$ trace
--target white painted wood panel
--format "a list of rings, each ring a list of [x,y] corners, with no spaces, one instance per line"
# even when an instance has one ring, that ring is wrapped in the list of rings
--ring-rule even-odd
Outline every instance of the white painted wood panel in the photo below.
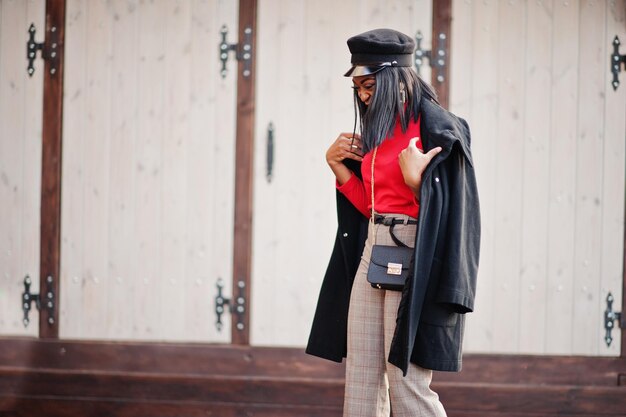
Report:
[[[548,251],[547,243],[548,217],[545,212],[549,202],[549,182],[550,130],[546,128],[550,125],[551,99],[545,93],[551,89],[552,34],[553,28],[552,19],[553,11],[551,2],[528,2],[525,23],[525,43],[523,51],[526,61],[522,69],[525,81],[523,92],[524,110],[521,124],[523,153],[519,172],[522,176],[521,215],[521,263],[519,288],[520,300],[519,335],[519,352],[541,352],[544,348],[545,322],[547,303],[547,273]],[[534,173],[532,177],[523,173]]]
[[[349,68],[350,57],[346,42],[350,36],[378,27],[390,27],[414,35],[419,28],[425,33],[429,45],[431,26],[431,1],[329,1],[259,0],[255,164],[251,343],[255,345],[279,345],[302,346],[306,343],[320,286],[334,242],[336,223],[334,178],[325,161],[325,151],[340,132],[353,131],[353,116],[351,81],[341,75]],[[271,182],[266,181],[266,132],[270,121],[275,126],[274,172]]]
[[[63,159],[62,286],[60,337],[68,338],[221,342],[230,341],[229,317],[221,333],[216,330],[213,301],[218,277],[229,283],[232,272],[232,253],[235,116],[235,77],[221,78],[218,48],[222,23],[228,25],[233,43],[237,18],[237,5],[230,1],[68,1],[68,5]]]
[[[601,200],[602,187],[604,135],[606,80],[608,72],[606,34],[606,2],[580,0],[580,26],[583,30],[579,31],[579,68],[577,138],[576,173],[574,277],[574,292],[572,318],[575,324],[572,336],[572,354],[597,354],[598,343],[596,339],[601,318],[600,311],[597,307],[600,303],[600,271],[602,240],[602,206],[606,203]]]
[[[498,90],[498,119],[495,146],[492,150],[497,155],[495,163],[495,188],[499,191],[495,194],[494,243],[494,280],[492,307],[495,314],[492,318],[493,346],[496,350],[506,352],[515,352],[519,345],[519,324],[521,307],[519,293],[520,286],[522,219],[522,200],[523,174],[522,170],[524,147],[523,121],[525,116],[524,109],[524,68],[526,63],[524,50],[526,11],[525,4],[516,0],[505,2],[500,2],[498,10],[498,41],[497,78],[493,80]]]
[[[620,115],[626,114],[626,88],[619,88],[614,91],[611,85],[613,75],[607,72],[604,83],[606,94],[604,120],[603,166],[602,201],[602,230],[600,300],[600,307],[596,306],[596,311],[604,312],[605,306],[604,301],[607,293],[611,292],[615,299],[613,306],[618,312],[622,304],[623,292],[623,265],[614,261],[623,256],[623,245],[624,239],[614,230],[621,230],[624,226],[624,200],[622,193],[626,187],[624,163],[626,156],[626,123],[620,123]],[[605,43],[608,55],[613,52],[612,43],[615,36],[626,41],[626,0],[611,1],[607,7],[606,18]],[[601,355],[620,356],[620,344],[614,342],[608,348],[603,339],[605,335],[604,329],[598,329],[598,350]],[[620,74],[621,87],[626,87],[626,74],[623,70]],[[615,342],[619,340],[620,332],[613,332],[612,336]],[[624,54],[623,49],[619,52]]]
[[[577,107],[579,78],[578,73],[578,37],[574,35],[580,31],[578,6],[563,2],[553,2],[554,15],[553,46],[552,61],[551,112],[550,163],[548,217],[548,289],[545,343],[545,352],[549,354],[563,354],[571,351],[571,336],[574,324],[571,316],[573,291],[574,223],[575,213],[574,204],[576,169],[575,159],[576,151],[576,120],[578,116]]]
[[[21,295],[24,289],[23,278],[28,274],[32,280],[31,293],[38,293],[39,283],[39,266],[41,167],[42,102],[43,98],[43,62],[39,56],[35,62],[35,72],[32,78],[28,76],[25,48],[29,33],[28,29],[31,23],[35,24],[37,31],[36,41],[40,43],[44,39],[45,4],[44,0],[0,0],[0,266],[0,335],[38,335],[38,313],[33,303],[30,317],[31,323],[25,328],[22,321]]]
[[[468,119],[473,133],[473,146],[482,205],[483,235],[476,313],[469,315],[466,345],[467,352],[603,355],[619,355],[619,332],[614,332],[614,345],[607,349],[603,340],[602,317],[607,292],[612,290],[618,307],[622,297],[626,104],[625,92],[612,92],[608,65],[609,47],[614,35],[624,33],[625,2],[528,0],[494,1],[460,1],[454,1],[451,109]]]
[[[477,285],[476,305],[480,307],[468,317],[465,341],[466,350],[489,351],[494,341],[493,326],[496,312],[493,307],[496,286],[499,282],[495,274],[495,253],[493,245],[488,245],[484,242],[493,242],[495,237],[496,195],[487,191],[496,189],[497,159],[494,149],[497,145],[498,84],[494,81],[498,79],[498,1],[475,2],[453,2],[454,10],[464,11],[455,15],[452,27],[451,76],[455,83],[451,85],[451,110],[455,112],[456,94],[455,85],[465,85],[468,90],[465,94],[466,103],[457,113],[469,121],[472,134],[472,149],[480,198],[482,222],[480,265],[480,273]],[[454,40],[460,37],[471,39],[471,43],[460,43],[458,48],[469,47],[469,53],[457,55]],[[457,21],[470,20],[457,30]],[[463,28],[472,31],[467,33],[463,32]],[[462,109],[471,110],[465,114]]]

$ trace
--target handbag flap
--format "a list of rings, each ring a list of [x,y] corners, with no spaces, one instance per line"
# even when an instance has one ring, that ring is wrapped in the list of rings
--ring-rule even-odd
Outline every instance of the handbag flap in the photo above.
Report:
[[[380,267],[387,268],[389,263],[402,264],[402,270],[408,269],[414,250],[413,248],[407,247],[373,245],[372,251],[370,259],[370,263]]]

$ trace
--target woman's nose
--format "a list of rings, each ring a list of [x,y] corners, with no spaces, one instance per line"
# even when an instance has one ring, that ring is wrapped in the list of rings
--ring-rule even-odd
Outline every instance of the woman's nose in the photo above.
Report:
[[[358,94],[361,101],[366,102],[369,97],[369,93],[366,91],[361,90]]]

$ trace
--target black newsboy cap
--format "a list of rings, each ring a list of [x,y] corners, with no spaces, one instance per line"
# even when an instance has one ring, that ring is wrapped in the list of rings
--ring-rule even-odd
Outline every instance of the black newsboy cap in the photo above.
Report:
[[[351,60],[352,66],[344,76],[355,76],[372,74],[381,70],[389,66],[397,66],[410,67],[413,63],[413,55],[415,48],[415,43],[414,38],[392,29],[381,28],[365,32],[354,36],[348,39],[347,43],[352,56]]]

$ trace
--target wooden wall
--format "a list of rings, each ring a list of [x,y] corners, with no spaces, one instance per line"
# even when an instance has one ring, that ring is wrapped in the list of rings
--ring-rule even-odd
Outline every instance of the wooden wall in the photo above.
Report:
[[[348,61],[344,40],[351,34],[393,21],[406,33],[431,10],[425,2],[360,2],[356,12],[344,3],[260,2],[259,18],[269,29],[259,28],[256,169],[253,344],[298,345],[295,349],[186,343],[124,343],[121,339],[182,341],[228,341],[228,319],[222,336],[213,331],[214,278],[220,274],[229,285],[231,254],[232,175],[234,72],[221,81],[216,58],[219,26],[226,20],[235,32],[236,12],[233,1],[68,1],[65,100],[61,340],[0,337],[0,416],[273,416],[340,416],[343,392],[343,366],[305,355],[301,347],[331,242],[293,240],[293,221],[315,236],[333,232],[296,216],[311,215],[321,222],[333,217],[332,179],[323,162],[323,150],[339,131],[352,129],[349,81],[340,77]],[[623,248],[623,216],[624,122],[613,123],[614,109],[624,105],[624,85],[615,95],[606,87],[608,50],[592,40],[624,29],[624,2],[498,1],[455,1],[452,108],[471,122],[483,202],[485,245],[478,312],[469,317],[468,350],[565,353],[569,356],[466,355],[461,374],[437,373],[434,382],[450,417],[626,416],[626,363],[623,358],[570,356],[601,332],[582,320],[595,314],[587,303],[599,303],[601,286],[612,286],[619,272],[616,259]],[[18,142],[6,140],[9,128],[24,136],[36,135],[40,121],[25,115],[24,91],[41,87],[24,83],[15,62],[26,72],[17,22],[41,9],[40,2],[0,0],[0,176],[0,213],[0,244],[23,251],[0,266],[16,269],[37,265],[38,173],[31,178],[27,165],[40,166],[39,140]],[[0,334],[17,334],[22,311],[16,307],[22,273],[0,273]],[[276,160],[273,181],[267,184],[264,173],[265,130],[270,120],[275,124]],[[279,247],[309,259],[297,260],[302,276],[292,277],[293,262]],[[295,168],[320,172],[320,178],[284,175]],[[548,220],[541,220],[533,201],[543,201]],[[549,136],[542,135],[532,129],[549,125]],[[587,155],[590,141],[603,151]],[[601,274],[595,280],[578,262]],[[301,69],[286,69],[294,61],[305,62]],[[524,52],[511,58],[511,43]],[[585,264],[579,253],[596,255]],[[591,354],[615,354],[597,347]],[[572,124],[565,123],[574,111],[578,116]],[[555,293],[567,293],[569,298],[549,297]],[[598,196],[598,208],[586,203]],[[105,342],[67,339],[111,339]],[[10,252],[0,246],[0,259]],[[602,71],[602,84],[593,78]],[[293,219],[283,223],[282,212]]]
[[[229,24],[229,42],[235,42],[237,6],[233,1],[188,1],[166,2],[68,0],[67,15],[63,176],[61,338],[129,340],[229,341],[229,319],[221,333],[215,331],[213,304],[217,277],[224,279],[226,295],[231,294],[234,162],[235,66],[231,56],[227,78],[220,78],[217,46],[221,24]],[[603,346],[602,314],[608,290],[621,302],[624,206],[624,89],[611,90],[607,61],[613,35],[624,35],[624,1],[513,1],[453,1],[451,109],[469,120],[473,132],[484,227],[477,309],[469,318],[466,347],[469,352],[610,355],[619,353],[618,332],[611,348]],[[251,335],[252,344],[302,346],[306,340],[321,279],[330,253],[335,225],[333,180],[324,160],[324,150],[339,132],[352,130],[353,114],[349,81],[341,76],[350,61],[345,41],[349,36],[374,27],[391,26],[411,34],[421,29],[429,48],[432,2],[424,0],[322,2],[263,0],[259,1],[258,29]],[[24,274],[37,277],[40,137],[40,108],[27,102],[41,102],[41,82],[26,76],[22,44],[29,21],[43,21],[43,1],[2,1],[0,34],[2,181],[2,230],[0,256],[6,260],[0,273],[0,334],[36,334],[35,325],[24,331],[18,301]],[[269,123],[274,124],[274,170],[271,182],[266,181],[266,137]]]
[[[20,298],[24,290],[23,279],[28,274],[32,279],[31,293],[37,293],[39,286],[39,240],[41,177],[41,139],[43,87],[42,77],[43,65],[39,57],[35,62],[35,74],[30,78],[27,72],[26,45],[30,23],[34,23],[37,31],[36,42],[42,42],[44,30],[44,0],[6,0],[0,2],[0,334],[27,335],[36,336],[38,332],[38,317],[36,310],[30,315],[31,323],[28,329],[24,327]]]
[[[473,147],[482,206],[483,232],[476,312],[468,317],[466,351],[551,354],[620,355],[619,332],[614,332],[614,343],[609,349],[604,344],[603,313],[607,294],[610,290],[616,298],[615,306],[620,306],[623,283],[626,108],[626,88],[612,89],[609,61],[614,35],[626,40],[626,1],[546,1],[459,1],[453,1],[451,110],[467,117],[473,132]]]
[[[235,107],[232,57],[229,66],[231,72],[226,79],[221,79],[218,50],[220,26],[227,23],[233,43],[237,29],[237,1],[102,1],[68,0],[67,9],[63,176],[61,338],[214,341],[230,341],[229,317],[225,317],[225,327],[219,334],[215,327],[214,303],[216,279],[222,278],[229,294],[232,271],[232,255]]]

